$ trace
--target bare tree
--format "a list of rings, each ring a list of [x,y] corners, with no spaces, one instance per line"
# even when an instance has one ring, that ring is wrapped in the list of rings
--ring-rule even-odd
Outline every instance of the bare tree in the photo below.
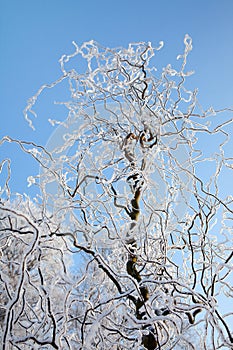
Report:
[[[60,238],[50,239],[51,231],[56,230],[56,226],[51,221],[31,200],[18,195],[12,203],[5,202],[0,211],[0,231],[1,263],[0,283],[1,291],[0,298],[1,306],[0,323],[2,330],[2,339],[3,349],[31,349],[33,344],[33,348],[43,348],[50,344],[55,348],[59,348],[55,341],[58,330],[60,331],[65,310],[64,305],[66,301],[65,299],[72,288],[73,284],[67,272],[71,265],[65,242]]]
[[[61,57],[62,76],[50,85],[44,85],[30,101],[25,111],[25,117],[33,128],[30,112],[35,114],[34,105],[43,90],[67,84],[72,97],[66,102],[60,102],[69,109],[66,121],[49,120],[53,125],[60,124],[50,142],[44,147],[6,137],[2,141],[17,142],[24,151],[31,154],[40,164],[42,170],[38,176],[29,178],[29,184],[38,185],[41,191],[40,214],[24,214],[11,210],[3,200],[1,216],[2,227],[8,234],[2,238],[3,247],[9,243],[8,235],[14,243],[24,245],[24,253],[12,262],[3,248],[1,262],[5,274],[1,281],[4,287],[4,310],[3,349],[28,349],[32,347],[66,349],[220,349],[233,348],[232,324],[233,320],[232,308],[225,308],[224,303],[232,303],[232,194],[223,185],[232,170],[231,143],[230,133],[232,120],[230,109],[216,111],[212,108],[203,111],[197,100],[197,92],[185,89],[186,78],[193,73],[186,70],[187,57],[192,48],[191,38],[186,34],[184,41],[184,53],[178,57],[178,68],[168,65],[159,72],[156,68],[157,52],[162,46],[155,48],[149,43],[130,44],[128,48],[107,49],[91,41],[79,47],[75,44],[75,53]],[[8,291],[7,279],[16,270],[15,287]],[[48,250],[57,251],[51,275],[51,262],[47,258]],[[71,255],[78,270],[66,266],[66,257]],[[3,198],[9,194],[9,176],[3,187]],[[56,304],[60,294],[61,305]]]

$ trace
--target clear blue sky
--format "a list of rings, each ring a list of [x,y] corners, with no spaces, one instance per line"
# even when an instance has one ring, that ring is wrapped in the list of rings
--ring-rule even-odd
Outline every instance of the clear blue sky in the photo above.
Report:
[[[23,111],[29,98],[34,94],[43,83],[55,80],[60,74],[58,61],[62,54],[68,54],[73,52],[73,39],[78,44],[93,39],[105,46],[127,46],[129,42],[150,41],[155,45],[162,39],[166,44],[159,56],[162,64],[173,63],[176,59],[177,54],[182,53],[184,36],[187,32],[193,38],[193,50],[189,58],[189,65],[196,73],[190,80],[193,87],[199,87],[199,98],[204,107],[211,105],[217,108],[233,106],[233,0],[118,0],[114,1],[100,0],[0,0],[0,58],[1,120],[0,137],[7,134],[13,137],[36,141],[45,144],[52,130],[49,126],[39,133],[33,132],[23,118]],[[0,149],[1,159],[7,152],[13,159],[13,174],[18,179],[12,183],[13,189],[22,192],[27,191],[27,186],[23,184],[34,165],[34,173],[38,170],[31,160],[22,156],[13,145]],[[47,118],[42,113],[41,118]]]

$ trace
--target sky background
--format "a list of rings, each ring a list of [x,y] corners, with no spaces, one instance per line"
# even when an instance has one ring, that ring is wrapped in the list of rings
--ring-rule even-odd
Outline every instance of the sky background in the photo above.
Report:
[[[94,40],[105,46],[113,47],[126,46],[131,42],[150,41],[154,47],[162,40],[165,44],[158,56],[161,64],[174,63],[178,54],[183,52],[183,40],[186,32],[193,38],[193,50],[189,57],[189,68],[195,70],[195,75],[188,80],[192,88],[198,87],[200,103],[206,108],[211,105],[215,108],[233,107],[233,0],[119,0],[115,1],[99,0],[0,0],[0,111],[1,119],[0,138],[7,134],[13,138],[35,141],[41,144],[45,145],[53,130],[49,124],[43,124],[43,129],[36,132],[31,130],[24,119],[23,112],[29,98],[34,95],[41,85],[56,80],[60,75],[60,67],[58,61],[63,54],[71,54],[74,50],[72,40],[80,45],[85,41]],[[38,173],[38,166],[29,157],[25,157],[16,145],[10,144],[0,147],[1,159],[7,156],[12,159],[13,180],[11,184],[13,191],[28,192],[26,180],[28,175]],[[44,106],[39,117],[43,122],[51,116]]]
[[[188,65],[189,69],[195,71],[195,75],[189,78],[188,82],[190,89],[199,88],[199,100],[205,109],[211,106],[217,109],[225,107],[233,107],[233,0],[111,0],[0,0],[0,114],[1,118],[0,139],[6,134],[13,138],[36,142],[42,145],[46,144],[53,130],[46,120],[57,115],[51,115],[50,105],[44,100],[43,105],[38,107],[38,120],[34,123],[43,126],[34,131],[30,128],[24,119],[23,111],[27,104],[27,100],[36,93],[42,84],[54,82],[61,74],[59,60],[63,54],[70,54],[74,52],[73,41],[80,45],[85,41],[94,40],[107,47],[127,47],[130,42],[149,41],[156,47],[162,39],[165,45],[158,55],[159,64],[165,66],[169,63],[175,63],[177,55],[183,52],[184,46],[183,42],[185,34],[189,34],[193,41],[193,50],[189,56]],[[38,174],[39,168],[37,163],[20,151],[18,146],[13,144],[4,144],[0,149],[0,161],[8,156],[12,162],[12,173],[11,190],[15,192],[35,194],[33,188],[27,186],[27,176]],[[225,188],[232,185],[232,177],[226,177]],[[64,96],[53,96],[55,100],[65,100]],[[54,114],[57,108],[53,106]],[[64,119],[67,115],[64,110]]]

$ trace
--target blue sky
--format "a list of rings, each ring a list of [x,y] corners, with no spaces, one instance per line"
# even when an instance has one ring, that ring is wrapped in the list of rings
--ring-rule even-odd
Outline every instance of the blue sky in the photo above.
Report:
[[[161,65],[173,64],[176,60],[177,55],[183,52],[183,40],[186,32],[193,38],[193,50],[189,57],[189,68],[195,70],[195,74],[189,80],[190,87],[199,89],[199,99],[202,105],[206,108],[211,105],[215,108],[233,107],[233,0],[98,0],[0,0],[0,113],[1,117],[0,140],[5,134],[14,138],[35,141],[45,146],[53,130],[51,126],[44,122],[49,116],[46,112],[46,106],[41,106],[38,124],[42,123],[44,127],[36,132],[32,131],[24,119],[23,112],[28,100],[39,88],[42,84],[52,82],[60,76],[60,67],[58,61],[63,54],[69,54],[75,51],[71,41],[76,41],[78,45],[84,42],[93,39],[103,45],[112,47],[127,46],[130,42],[149,41],[156,47],[162,39],[165,44],[158,56]],[[31,193],[32,187],[28,188],[26,180],[29,175],[38,173],[39,167],[29,156],[25,156],[16,145],[8,144],[0,148],[0,160],[6,157],[12,158],[12,178],[11,187],[13,191]],[[232,180],[228,177],[226,183],[232,185]],[[63,96],[55,96],[58,101]]]
[[[195,70],[195,74],[189,81],[190,86],[199,88],[199,99],[205,108],[211,105],[216,108],[228,107],[233,106],[233,40],[233,0],[119,0],[115,1],[97,0],[0,0],[0,77],[1,101],[0,105],[1,119],[0,137],[6,135],[27,140],[35,140],[44,146],[52,131],[51,127],[45,127],[42,132],[33,132],[24,120],[23,112],[28,100],[38,89],[42,84],[54,81],[60,74],[58,59],[64,54],[72,53],[74,49],[72,43],[73,39],[78,44],[93,39],[106,47],[127,46],[129,42],[151,41],[154,46],[162,40],[166,44],[158,56],[161,64],[174,63],[177,55],[182,52],[184,35],[188,33],[193,39],[193,50],[189,58],[189,68]],[[12,183],[13,191],[28,192],[26,179],[30,172],[35,173],[39,170],[34,162],[17,151],[18,147],[11,144],[0,149],[2,159],[6,155],[12,158],[13,175],[15,179]],[[44,110],[40,118],[48,119]]]

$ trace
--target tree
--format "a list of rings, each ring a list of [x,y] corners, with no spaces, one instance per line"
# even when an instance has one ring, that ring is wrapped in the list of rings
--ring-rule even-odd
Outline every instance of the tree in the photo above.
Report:
[[[75,44],[75,53],[61,57],[62,76],[50,85],[44,85],[30,101],[25,111],[25,117],[33,128],[30,115],[41,92],[67,82],[72,99],[62,103],[68,108],[68,118],[64,121],[51,121],[53,125],[60,124],[55,134],[46,147],[5,137],[2,141],[17,142],[24,151],[31,154],[41,165],[39,176],[29,178],[29,185],[37,184],[41,191],[39,210],[33,222],[28,215],[11,212],[24,221],[15,227],[8,215],[2,215],[3,224],[16,244],[24,234],[25,252],[17,264],[17,291],[10,293],[5,304],[5,319],[3,335],[3,349],[12,348],[26,349],[31,347],[69,349],[212,349],[233,348],[232,324],[233,314],[231,310],[224,310],[222,304],[232,297],[231,273],[232,269],[232,196],[224,193],[223,181],[232,170],[232,158],[228,154],[231,141],[229,133],[232,120],[229,116],[232,110],[203,110],[198,103],[196,92],[185,89],[186,80],[193,72],[186,71],[187,57],[192,48],[192,39],[186,34],[184,53],[178,57],[180,64],[178,68],[168,65],[159,73],[155,68],[156,52],[163,46],[154,49],[150,43],[130,44],[127,49],[112,49],[104,48],[92,41],[79,47]],[[2,211],[9,212],[5,197],[9,190],[9,175],[3,189]],[[57,251],[52,275],[46,249]],[[73,255],[74,264],[78,269],[67,268],[65,257]],[[36,283],[30,268],[30,258],[33,262],[32,271],[36,270]],[[78,62],[81,71],[69,67]],[[30,295],[32,289],[39,291],[37,297]],[[1,263],[6,265],[7,261],[2,254]],[[58,293],[63,306],[57,305]],[[8,262],[7,275],[11,274],[11,267]],[[26,294],[26,283],[31,286]],[[58,287],[55,292],[49,285]],[[7,279],[1,279],[5,287]],[[40,268],[42,259],[44,268]]]
[[[62,239],[57,238],[49,239],[49,233],[57,228],[55,227],[47,216],[28,198],[17,195],[16,199],[11,203],[5,202],[0,211],[0,218],[1,268],[0,281],[1,291],[0,298],[1,306],[0,323],[2,330],[2,339],[3,348],[22,349],[30,349],[33,342],[41,347],[50,344],[55,348],[57,348],[55,341],[56,332],[60,326],[56,323],[54,313],[59,320],[64,312],[64,297],[66,297],[73,285],[68,277],[67,272],[71,263],[65,244]],[[9,338],[9,331],[12,336]]]

